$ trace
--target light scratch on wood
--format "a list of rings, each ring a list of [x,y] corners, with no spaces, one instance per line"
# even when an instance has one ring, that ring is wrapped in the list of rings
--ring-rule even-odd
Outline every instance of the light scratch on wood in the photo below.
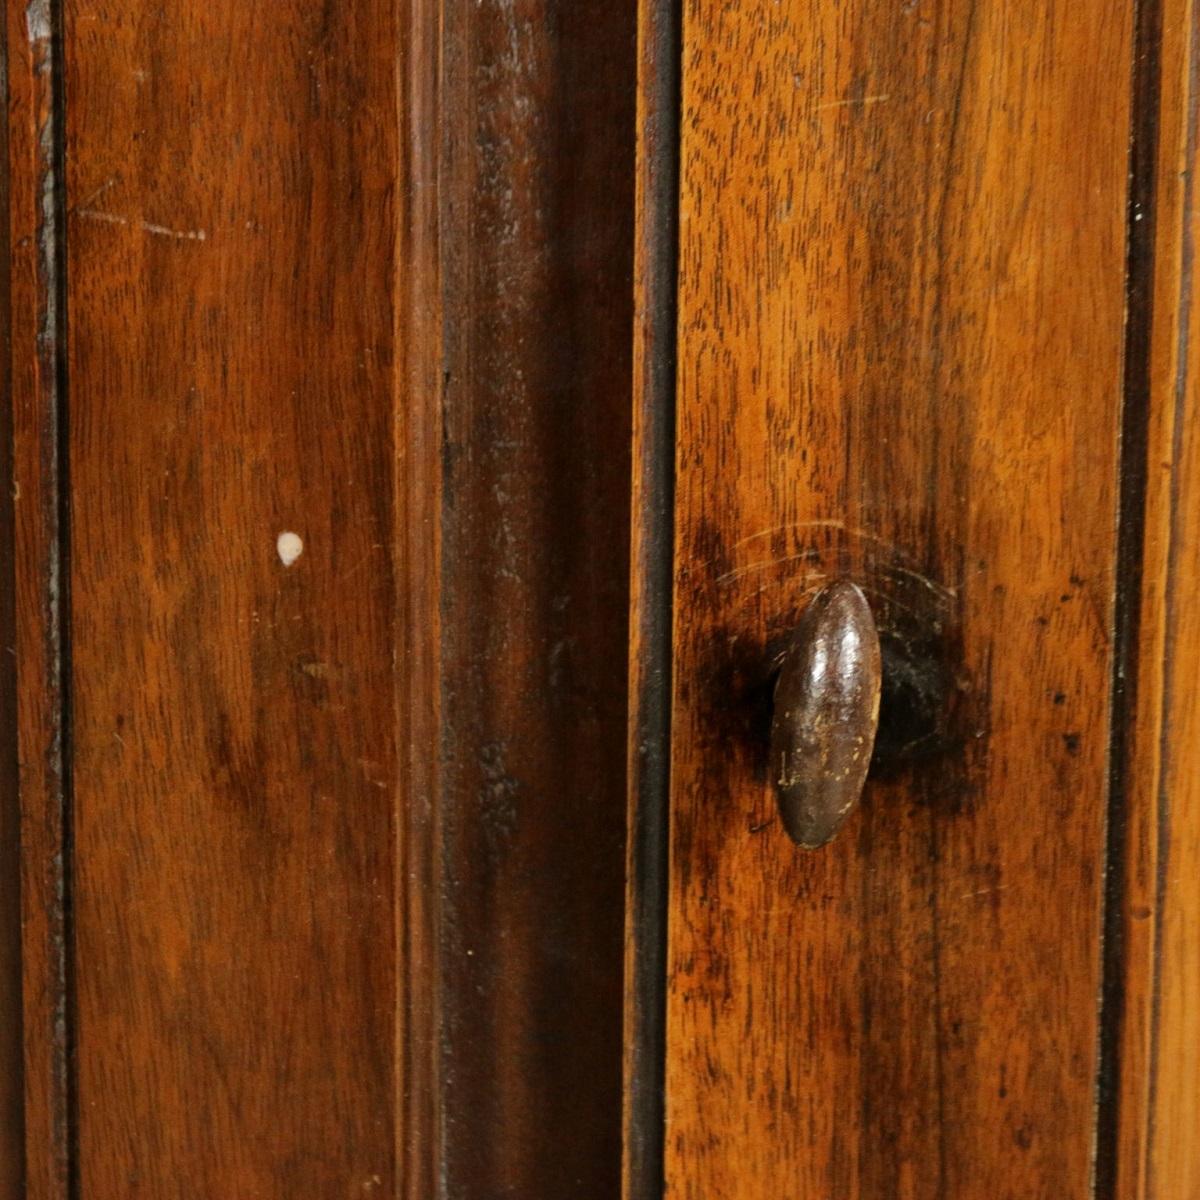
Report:
[[[161,225],[143,220],[132,221],[126,217],[89,208],[78,208],[75,213],[80,217],[104,223],[126,227],[133,227],[153,235],[167,237],[177,240],[202,241],[207,240],[207,232],[203,230],[177,230]]]
[[[867,96],[859,98],[850,98],[824,102],[815,106],[813,111],[818,112],[836,108],[855,106],[864,107],[868,105],[885,102],[891,99],[891,94],[878,94],[880,95]]]

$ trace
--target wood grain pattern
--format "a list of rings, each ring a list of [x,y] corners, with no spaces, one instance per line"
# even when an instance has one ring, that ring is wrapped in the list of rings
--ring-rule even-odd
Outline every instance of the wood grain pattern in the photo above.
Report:
[[[78,1172],[82,1195],[613,1195],[619,1170],[622,904],[632,199],[633,5],[409,3],[283,4],[264,14],[222,0],[202,7],[72,0],[67,4],[73,666],[77,779],[74,837]],[[304,553],[288,567],[275,551],[281,530],[301,536]]]
[[[685,9],[667,1104],[667,1194],[699,1200],[780,1196],[995,1198],[1087,1196],[1092,1169],[1120,404],[1131,20],[1128,11],[1097,3],[813,4],[690,0]],[[875,782],[840,838],[818,855],[796,850],[778,827],[762,755],[763,667],[818,583],[846,572],[870,595],[885,643],[922,641],[944,669],[952,698],[943,719],[920,739],[940,752]],[[902,695],[885,692],[883,722],[911,714]]]
[[[1134,447],[1144,455],[1140,573],[1132,647],[1135,658],[1128,680],[1130,720],[1122,760],[1126,793],[1121,908],[1114,916],[1121,959],[1118,1052],[1110,1194],[1123,1200],[1161,1200],[1200,1193],[1200,1056],[1196,1034],[1200,1026],[1200,796],[1200,715],[1195,686],[1200,637],[1193,600],[1200,540],[1200,383],[1190,351],[1198,335],[1193,259],[1200,226],[1195,200],[1200,56],[1200,21],[1193,0],[1170,0],[1149,8],[1142,35],[1143,71],[1148,74],[1146,160],[1139,165],[1149,182],[1133,220],[1148,224],[1137,315],[1144,330],[1140,386],[1146,427]]]
[[[397,662],[403,674],[397,685],[397,720],[402,769],[399,819],[397,823],[400,888],[397,895],[396,951],[399,968],[396,1056],[397,1077],[402,1079],[397,1126],[398,1196],[408,1200],[437,1196],[441,1174],[442,1121],[439,1100],[438,901],[441,864],[437,816],[440,755],[429,751],[439,743],[441,694],[429,681],[440,679],[440,522],[442,469],[440,404],[443,311],[439,245],[439,0],[413,0],[401,10],[399,110],[402,184],[397,190],[398,257],[406,269],[396,295],[398,373],[403,399],[397,406],[398,446],[403,462],[396,476],[397,543],[403,615],[397,646]]]
[[[396,748],[392,668],[397,616],[394,556],[394,193],[397,170],[393,4],[382,0],[325,6],[285,0],[264,11],[229,1],[186,6],[71,0],[65,26],[69,224],[72,669],[74,704],[74,956],[77,968],[78,1169],[84,1196],[387,1196],[395,1186],[394,931]],[[287,568],[275,550],[282,530],[301,535],[304,554]]]

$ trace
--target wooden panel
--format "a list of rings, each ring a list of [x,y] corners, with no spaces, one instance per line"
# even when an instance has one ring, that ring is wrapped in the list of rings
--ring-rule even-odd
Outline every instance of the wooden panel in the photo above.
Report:
[[[397,169],[393,4],[371,0],[325,6],[286,0],[263,9],[226,0],[194,5],[71,0],[66,7],[67,157],[69,172],[71,602],[74,757],[74,955],[77,966],[78,1176],[85,1196],[389,1195],[394,1186],[394,817],[396,770],[392,665],[397,628],[393,555],[393,199]],[[303,555],[287,567],[276,547],[285,530],[303,539]]]
[[[78,1167],[83,1193],[198,1194],[613,1195],[619,1170],[622,904],[631,288],[634,5],[465,6],[368,0],[321,10],[290,1],[263,16],[223,2],[167,15],[157,5],[74,0],[67,7],[73,665],[76,780],[74,841]],[[275,549],[281,531],[300,534],[304,553],[288,567]]]
[[[24,1090],[22,1006],[20,806],[15,642],[15,538],[13,488],[13,413],[10,394],[0,404],[0,1200],[19,1200],[24,1194]],[[11,276],[0,269],[0,321],[10,337],[12,329]],[[8,188],[3,189],[4,208],[0,209],[0,263],[11,263],[8,198]],[[11,393],[11,364],[5,364],[5,379]],[[0,163],[7,162],[7,142],[0,146]]]
[[[684,14],[674,687],[666,1153],[669,1194],[706,1200],[804,1195],[987,1198],[1088,1195],[1092,1171],[1120,409],[1131,20],[1128,10],[1099,3],[823,4],[690,0]],[[949,697],[924,743],[934,757],[891,767],[831,847],[807,854],[787,841],[776,815],[763,755],[769,659],[818,582],[845,573],[863,583],[891,648],[936,665]],[[902,743],[914,710],[894,684],[885,697],[884,728]]]
[[[635,4],[630,0],[538,0],[526,4],[443,5],[440,232],[444,339],[437,429],[441,438],[439,857],[444,864],[437,932],[441,1061],[439,1194],[451,1200],[512,1195],[610,1198],[617,1192],[621,1155],[621,1002],[627,634]]]
[[[1200,828],[1200,711],[1194,694],[1200,635],[1194,601],[1200,552],[1200,380],[1189,350],[1199,336],[1193,259],[1200,220],[1195,201],[1200,25],[1193,0],[1167,0],[1145,8],[1139,58],[1145,119],[1135,179],[1140,180],[1135,231],[1134,321],[1142,332],[1132,378],[1142,424],[1127,441],[1142,460],[1131,462],[1131,485],[1138,488],[1134,516],[1140,518],[1129,581],[1132,664],[1124,682],[1129,724],[1120,758],[1126,805],[1120,901],[1114,912],[1116,1050],[1111,1161],[1100,1181],[1114,1197],[1145,1200],[1200,1194],[1200,1049],[1196,1037],[1200,1024]]]

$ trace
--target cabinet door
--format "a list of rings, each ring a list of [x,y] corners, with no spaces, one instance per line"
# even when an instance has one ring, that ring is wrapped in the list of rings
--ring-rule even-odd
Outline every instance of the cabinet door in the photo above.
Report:
[[[1196,704],[1178,681],[1197,675],[1197,631],[1181,606],[1195,574],[1195,378],[1187,359],[1193,209],[1195,20],[1190,4],[916,2],[907,4],[692,0],[682,9],[644,0],[642,38],[633,765],[628,1194],[708,1200],[1183,1196],[1195,1188],[1195,1000]],[[858,807],[828,846],[804,850],[782,827],[768,740],[774,673],[813,594],[837,578],[857,583],[872,609],[883,647],[883,696],[871,775]]]
[[[620,1171],[621,986],[634,67],[633,3],[344,0],[14,0],[6,6],[6,185],[0,192],[6,399],[0,426],[0,625],[0,769],[0,1196],[5,1200],[326,1200],[365,1197],[613,1196]]]

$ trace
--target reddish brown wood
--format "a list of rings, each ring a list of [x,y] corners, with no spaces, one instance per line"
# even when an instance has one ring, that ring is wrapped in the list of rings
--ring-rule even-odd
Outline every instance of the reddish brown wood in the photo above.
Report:
[[[433,682],[441,678],[440,543],[441,480],[442,290],[439,245],[439,0],[413,0],[401,8],[399,108],[402,186],[397,191],[397,257],[406,267],[397,287],[398,375],[402,399],[396,410],[401,466],[396,478],[397,541],[403,617],[397,643],[397,662],[403,674],[397,682],[397,711],[401,774],[396,943],[398,970],[396,1076],[402,1080],[397,1125],[398,1196],[411,1200],[439,1196],[443,1137],[439,1081],[441,1059],[438,965],[438,897],[442,867],[437,824],[440,755],[430,751],[439,744],[441,693]]]
[[[15,645],[15,519],[12,481],[14,477],[13,451],[12,356],[4,364],[5,395],[0,403],[0,1200],[20,1200],[24,1195],[24,1084],[22,1022],[20,806]],[[12,174],[8,156],[8,130],[6,121],[0,123],[0,261],[7,269],[0,268],[0,324],[8,341],[13,332],[9,182]]]
[[[329,8],[288,0],[261,10],[228,0],[166,9],[157,3],[72,0],[66,15],[70,318],[71,623],[74,755],[73,946],[77,977],[78,1167],[84,1196],[388,1195],[395,1188],[394,925],[396,777],[392,654],[398,633],[394,531],[396,29],[389,1],[359,0]],[[275,548],[282,530],[301,535],[304,554],[286,567]]]
[[[29,1197],[63,1198],[72,1172],[82,1195],[404,1195],[613,1194],[619,1169],[620,983],[626,643],[633,9],[545,3],[533,10],[367,0],[321,9],[289,0],[265,13],[227,2],[185,7],[67,0],[56,40],[57,5],[10,5],[11,344],[21,761],[24,969],[24,1071],[4,1075],[24,1091]],[[303,538],[303,554],[288,566],[275,542],[288,529]],[[65,935],[77,988],[70,1009]]]

